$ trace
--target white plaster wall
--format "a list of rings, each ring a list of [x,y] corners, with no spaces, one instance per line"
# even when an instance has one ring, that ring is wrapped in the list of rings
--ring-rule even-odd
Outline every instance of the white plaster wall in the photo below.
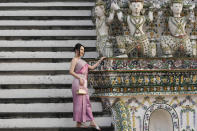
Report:
[[[166,111],[164,109],[160,109],[155,111],[151,114],[150,120],[149,131],[173,131],[172,119],[170,114]]]
[[[197,96],[195,95],[188,95],[190,96],[184,95],[174,95],[162,96],[162,95],[159,97],[163,97],[160,101],[156,101],[158,96],[150,95],[152,96],[148,96],[149,98],[147,99],[147,96],[136,96],[132,98],[133,100],[129,102],[129,106],[131,107],[131,116],[132,130],[140,131],[144,131],[144,120],[146,111],[149,110],[152,105],[156,103],[164,103],[169,106],[172,107],[178,116],[179,128],[180,131],[184,130],[188,128],[197,131],[197,117],[196,119],[197,113],[196,115],[197,109]],[[163,129],[159,130],[154,130],[152,129],[154,125],[153,123],[153,125],[149,123],[149,131],[170,131],[171,127],[167,127],[166,125],[170,126],[170,120],[169,116],[164,112],[159,111],[157,112],[153,112],[150,118],[150,122],[158,124],[159,123],[163,123],[159,125],[157,125]],[[189,96],[192,99],[188,99]],[[132,121],[135,120],[135,122]],[[165,129],[168,128],[170,129]]]

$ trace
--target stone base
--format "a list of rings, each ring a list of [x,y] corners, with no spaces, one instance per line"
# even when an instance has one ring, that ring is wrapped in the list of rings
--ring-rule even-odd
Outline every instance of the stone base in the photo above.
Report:
[[[91,71],[89,74],[89,86],[92,86],[95,90],[94,95],[102,98],[107,108],[111,109],[113,118],[113,122],[115,126],[115,131],[186,131],[192,131],[196,130],[197,96],[197,58],[170,58],[166,59],[162,58],[147,58],[135,59],[117,58],[115,59],[106,59],[102,65],[95,71]]]

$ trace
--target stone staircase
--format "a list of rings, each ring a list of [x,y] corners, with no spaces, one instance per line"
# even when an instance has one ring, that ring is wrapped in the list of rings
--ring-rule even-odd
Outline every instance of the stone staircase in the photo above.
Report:
[[[91,10],[95,3],[95,1],[89,0],[0,0],[0,131],[4,130],[27,131],[83,131],[94,130],[92,129],[79,129],[75,128],[75,123],[72,119],[72,97],[71,90],[72,76],[69,75],[69,64],[74,54],[72,51],[74,45],[79,42],[87,47],[85,56],[86,60],[99,56],[96,52],[95,43],[96,38],[95,27],[91,20]],[[112,131],[110,112],[103,111],[101,100],[98,98],[91,97],[93,110],[96,122],[101,126],[103,130]]]

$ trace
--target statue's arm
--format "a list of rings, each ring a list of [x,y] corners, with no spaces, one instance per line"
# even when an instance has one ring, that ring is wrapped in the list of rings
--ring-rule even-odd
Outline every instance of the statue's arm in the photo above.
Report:
[[[109,24],[113,21],[115,12],[114,10],[110,10],[110,12],[109,17],[108,17],[106,22]]]
[[[149,16],[149,20],[152,22],[154,18],[153,15],[153,11],[149,11],[148,16]]]
[[[120,8],[117,3],[113,2],[111,6],[112,9],[117,12],[117,14],[119,21],[121,21],[122,23],[123,19],[123,14],[121,10],[120,9]]]
[[[189,8],[189,15],[185,18],[187,19],[191,22],[195,22],[195,17],[194,12],[195,4],[192,4]]]
[[[124,20],[124,18],[123,13],[119,10],[118,9],[117,15],[120,22],[123,22]]]
[[[161,8],[159,4],[154,3],[152,4],[151,5],[149,8],[148,16],[146,18],[148,23],[149,22],[153,22],[154,18],[153,12],[158,11],[159,11],[160,7]]]

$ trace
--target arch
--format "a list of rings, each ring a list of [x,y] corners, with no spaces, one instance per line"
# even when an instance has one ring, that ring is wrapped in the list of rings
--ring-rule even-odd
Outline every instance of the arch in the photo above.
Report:
[[[173,131],[179,131],[179,121],[178,116],[176,112],[170,105],[164,104],[153,104],[153,105],[149,107],[146,111],[144,116],[143,127],[143,131],[149,131],[150,118],[152,113],[157,110],[162,109],[168,112],[171,116],[173,128]]]
[[[149,131],[173,131],[173,125],[172,118],[169,112],[163,109],[158,109],[154,111],[153,111],[150,117],[149,127]]]

